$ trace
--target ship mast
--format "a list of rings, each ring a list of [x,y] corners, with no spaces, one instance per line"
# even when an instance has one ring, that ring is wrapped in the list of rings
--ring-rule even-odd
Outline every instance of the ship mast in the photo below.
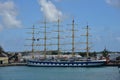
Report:
[[[75,26],[74,22],[74,18],[72,21],[72,56],[74,56],[74,49],[75,51],[74,45],[75,47],[74,40],[74,36],[75,38],[74,33],[74,24]]]
[[[42,29],[43,27],[43,31],[39,31],[38,35],[39,33],[43,33],[43,36],[45,37],[41,38],[41,37],[37,39],[39,40],[40,39],[44,41],[43,44],[37,44],[37,46],[44,46],[43,52],[44,58],[46,58],[47,52],[47,44],[48,46],[47,42],[47,38],[48,40],[47,35],[47,22],[45,17],[44,21],[41,22],[39,22],[43,24]]]
[[[86,30],[87,30],[86,35],[86,52],[88,58],[89,56],[89,29],[88,24]]]
[[[76,39],[75,34],[75,24],[76,26],[74,19],[72,20],[72,24],[68,24],[72,26],[71,34],[73,34],[69,37],[73,39],[71,39],[72,41],[73,42],[67,44],[72,44],[72,50],[71,48],[72,52],[72,57],[74,57],[75,53],[75,43],[76,45],[75,41],[75,37]]]
[[[60,28],[60,19],[58,18],[57,22],[56,20],[57,25],[54,26],[57,26],[57,30],[53,31],[57,33],[57,37],[52,37],[52,39],[57,39],[57,44],[50,44],[53,45],[57,45],[57,53],[59,58],[60,56],[60,44],[61,46],[60,41],[61,37],[60,36],[60,31],[61,33]]]
[[[60,20],[59,17],[57,23],[58,21],[58,57],[60,57],[60,27],[59,29],[60,25]]]
[[[29,32],[27,33],[32,34],[32,39],[25,39],[28,40],[32,40],[32,45],[24,45],[27,46],[31,46],[32,48],[31,53],[32,51],[32,58],[34,58],[34,52],[35,40],[35,29],[34,24],[32,28],[26,28],[28,29],[32,29],[32,32]]]
[[[82,42],[86,44],[86,49],[85,47],[86,53],[87,58],[91,57],[90,56],[89,54],[90,48],[89,43],[90,45],[89,38],[90,34],[89,33],[89,29],[90,29],[88,25],[87,24],[86,28],[83,29],[86,29],[86,34],[84,35],[80,35],[82,36],[86,36],[86,42]]]
[[[34,44],[35,38],[34,36],[35,32],[35,28],[33,24],[32,33],[32,54],[34,51]]]
[[[46,58],[46,49],[47,51],[46,46],[46,39],[47,41],[46,32],[46,23],[47,25],[46,18],[44,22],[43,21],[44,25],[44,58]]]
[[[86,43],[85,41],[86,45],[86,50],[85,48],[86,51],[86,55],[88,59],[90,55],[89,54],[90,49],[89,45],[90,43],[89,42],[89,38],[90,34],[89,33],[89,29],[90,29],[88,25],[87,25],[85,29],[86,29],[86,35],[83,36],[86,36]]]

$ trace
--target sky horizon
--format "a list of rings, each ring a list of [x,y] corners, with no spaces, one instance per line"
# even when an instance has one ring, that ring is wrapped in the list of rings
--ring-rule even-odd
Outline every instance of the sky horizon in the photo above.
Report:
[[[44,25],[39,23],[44,20],[44,16],[46,19],[50,24],[50,29],[55,31],[56,27],[55,29],[51,24],[51,23],[55,22],[58,18],[58,16],[61,21],[61,25],[62,25],[61,29],[68,31],[68,29],[72,29],[70,28],[72,27],[66,24],[71,24],[73,17],[77,25],[74,27],[80,32],[76,32],[76,36],[80,36],[80,38],[75,40],[78,42],[85,42],[85,38],[84,40],[82,36],[79,35],[85,34],[85,30],[83,30],[87,25],[88,24],[91,29],[90,30],[90,34],[92,35],[90,38],[91,45],[92,49],[91,51],[101,51],[105,48],[110,51],[120,51],[120,4],[120,0],[74,0],[76,1],[70,0],[0,0],[0,46],[2,46],[5,51],[22,51],[31,50],[31,47],[25,47],[24,45],[32,43],[30,41],[26,42],[26,38],[30,38],[30,35],[25,32],[30,32],[30,30],[26,30],[25,28],[31,28],[34,24],[36,28],[41,28],[39,27]],[[78,45],[75,46],[75,47],[84,49],[86,47],[82,44]],[[36,50],[41,50],[44,48],[36,47]],[[64,41],[61,40],[61,43],[66,41],[67,43],[68,39]],[[43,37],[42,33],[41,35],[37,35],[37,37],[39,36]],[[69,36],[69,33],[66,33],[67,36]],[[53,39],[52,43],[56,42]],[[66,34],[60,33],[64,36]],[[51,49],[55,48],[54,47],[54,46],[50,48]],[[62,45],[61,47],[61,51],[63,49]],[[65,48],[66,50],[68,46],[66,46]],[[44,43],[42,42],[36,42],[39,43]],[[49,36],[48,33],[47,36]],[[71,48],[71,46],[68,47]]]

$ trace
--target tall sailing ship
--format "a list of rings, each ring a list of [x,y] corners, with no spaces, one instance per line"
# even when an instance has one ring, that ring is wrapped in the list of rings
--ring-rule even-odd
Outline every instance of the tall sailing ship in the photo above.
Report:
[[[39,38],[36,40],[42,39],[44,40],[44,44],[37,44],[37,46],[44,46],[44,48],[43,52],[44,56],[37,58],[34,57],[34,48],[35,44],[34,43],[35,39],[34,35],[35,33],[35,29],[34,25],[32,29],[31,27],[32,31],[32,46],[31,44],[32,48],[32,58],[27,61],[27,65],[30,66],[48,67],[90,67],[101,66],[105,64],[106,64],[106,59],[103,59],[91,58],[89,54],[90,53],[89,40],[89,26],[87,25],[85,29],[86,29],[86,34],[83,36],[86,36],[86,42],[84,42],[86,45],[86,57],[82,58],[84,57],[80,57],[76,56],[75,49],[75,27],[74,29],[75,23],[73,18],[72,22],[73,23],[69,25],[72,25],[71,36],[68,37],[72,39],[68,39],[71,40],[71,43],[64,43],[63,44],[61,43],[60,42],[61,39],[65,39],[60,37],[60,21],[58,18],[57,25],[57,31],[53,31],[57,33],[57,37],[52,37],[52,39],[57,39],[57,44],[47,44],[47,39],[50,39],[48,38],[47,37],[47,28],[46,24],[47,24],[46,20],[42,23],[44,23],[44,38]],[[64,46],[68,44],[70,45],[71,44],[72,44],[71,52],[71,56],[67,55],[69,56],[65,56],[60,53],[62,53],[60,49],[61,49],[60,46]],[[58,55],[57,56],[51,55],[50,54],[48,58],[47,52],[49,52],[46,47],[51,45],[57,45],[57,50],[56,50]],[[78,42],[77,44],[79,44]]]

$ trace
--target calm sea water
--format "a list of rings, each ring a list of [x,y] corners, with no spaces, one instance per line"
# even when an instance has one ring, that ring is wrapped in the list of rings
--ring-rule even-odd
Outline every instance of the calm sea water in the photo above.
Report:
[[[92,68],[73,68],[67,67],[69,68],[62,68],[64,67],[60,68],[56,67],[52,68],[48,67],[35,67],[19,66],[13,66],[15,67],[11,66],[13,67],[0,67],[0,80],[120,80],[120,75],[119,71],[117,67],[108,67]]]

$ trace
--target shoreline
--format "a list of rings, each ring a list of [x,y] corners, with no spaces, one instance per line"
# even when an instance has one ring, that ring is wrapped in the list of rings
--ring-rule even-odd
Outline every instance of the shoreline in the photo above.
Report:
[[[11,66],[27,66],[27,63],[12,63],[10,64],[0,64],[0,67],[4,67]]]

